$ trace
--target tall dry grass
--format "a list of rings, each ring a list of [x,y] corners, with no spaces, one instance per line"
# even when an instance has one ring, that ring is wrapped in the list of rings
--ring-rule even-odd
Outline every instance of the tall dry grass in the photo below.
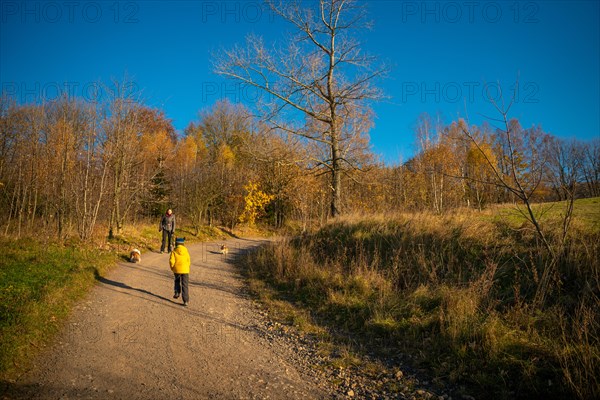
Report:
[[[292,240],[283,240],[247,256],[244,265],[250,276],[264,280],[310,312],[321,323],[361,336],[370,343],[385,343],[382,348],[392,346],[419,356],[420,363],[428,368],[433,375],[469,388],[484,397],[505,398],[592,398],[600,396],[600,361],[598,335],[600,285],[598,278],[600,262],[600,233],[574,221],[571,235],[559,260],[553,261],[534,233],[516,219],[497,218],[495,214],[461,212],[450,215],[413,214],[364,218],[348,217],[334,221],[315,232]],[[538,301],[542,275],[549,262],[554,262],[555,272],[549,278],[543,303]]]

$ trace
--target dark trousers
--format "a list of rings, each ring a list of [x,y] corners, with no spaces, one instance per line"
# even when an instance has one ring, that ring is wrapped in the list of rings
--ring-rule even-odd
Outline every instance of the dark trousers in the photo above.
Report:
[[[168,239],[168,252],[172,252],[172,233],[173,232],[162,229],[162,237],[161,252],[164,252]]]
[[[177,297],[180,293],[182,295],[182,299],[185,303],[189,301],[189,274],[175,274],[174,283],[174,293]]]

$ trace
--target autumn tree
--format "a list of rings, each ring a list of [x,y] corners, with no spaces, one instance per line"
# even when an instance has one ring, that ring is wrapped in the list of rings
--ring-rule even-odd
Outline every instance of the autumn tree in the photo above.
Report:
[[[241,148],[247,142],[253,121],[253,118],[249,111],[242,104],[233,104],[227,98],[216,102],[212,108],[200,111],[200,121],[198,125],[199,132],[211,156],[216,157],[219,151],[226,147],[235,152]]]
[[[356,130],[343,124],[353,120],[355,115],[367,115],[368,103],[381,97],[380,92],[372,83],[386,72],[384,68],[374,65],[374,58],[362,53],[356,35],[367,26],[364,8],[351,0],[320,0],[316,8],[303,8],[304,3],[297,1],[268,2],[273,12],[290,25],[295,33],[286,43],[277,48],[266,46],[261,38],[249,36],[245,48],[239,47],[224,51],[222,56],[216,58],[215,70],[218,74],[234,79],[249,87],[256,88],[268,97],[264,103],[263,117],[276,127],[310,141],[324,144],[329,150],[326,156],[319,161],[328,171],[330,178],[330,214],[334,217],[341,213],[342,193],[342,171],[345,164],[352,164],[351,160],[344,156],[342,148],[342,136],[344,131],[359,134]],[[321,125],[311,123],[317,120]]]
[[[244,197],[244,209],[239,218],[241,222],[246,222],[251,226],[253,226],[259,218],[265,214],[265,208],[275,197],[274,195],[266,193],[262,190],[257,183],[250,182],[243,187],[246,193]]]
[[[384,179],[386,202],[390,210],[404,210],[409,208],[410,199],[414,198],[410,189],[410,176],[406,163],[400,163],[397,165],[387,166],[385,169],[383,180]]]
[[[143,156],[138,182],[139,186],[141,208],[144,214],[155,217],[162,215],[170,206],[171,183],[166,170],[166,164],[173,156],[173,150],[177,141],[175,130],[170,119],[166,118],[163,111],[143,106],[139,106],[136,110],[140,134],[140,147],[139,151]]]
[[[6,171],[10,164],[9,161],[13,155],[14,146],[17,136],[17,131],[14,126],[14,116],[17,109],[15,100],[3,93],[0,93],[0,177],[3,189],[6,184]]]
[[[46,119],[45,107],[38,105],[18,106],[13,100],[3,97],[0,106],[0,127],[1,131],[0,162],[0,192],[2,196],[3,207],[6,211],[5,226],[5,233],[12,232],[19,236],[23,227],[33,227],[37,215],[40,210],[40,200],[43,182],[41,173],[45,168],[44,154],[42,152],[42,137]]]
[[[170,121],[166,119],[162,113],[148,108],[142,105],[137,93],[131,92],[129,82],[115,82],[112,97],[107,103],[102,125],[106,137],[103,149],[104,157],[108,158],[109,176],[111,181],[110,192],[111,205],[110,210],[110,223],[109,234],[120,233],[126,218],[130,211],[139,205],[144,193],[147,197],[153,187],[152,181],[161,170],[162,163],[173,150],[173,129]]]
[[[31,229],[42,221],[44,226],[50,226],[59,237],[64,237],[70,233],[70,229],[74,224],[81,238],[87,238],[93,229],[101,196],[96,194],[103,191],[94,186],[98,157],[98,147],[88,139],[97,133],[97,117],[94,106],[85,103],[79,99],[63,96],[53,101],[43,104],[21,105],[12,104],[6,117],[2,121],[3,137],[11,140],[2,144],[2,181],[7,183],[2,185],[3,191],[12,190],[12,196],[7,205],[8,215],[6,228],[14,221],[16,225],[16,232],[19,236],[22,227]],[[9,165],[4,163],[10,159]],[[94,157],[87,156],[95,153]]]
[[[88,129],[89,120],[87,120],[84,109],[73,99],[63,97],[48,105],[46,123],[42,139],[44,146],[44,157],[47,161],[46,167],[40,170],[44,172],[46,202],[50,206],[57,225],[57,230],[59,237],[63,236],[68,225],[71,221],[75,210],[73,209],[75,188],[76,162],[83,144],[81,140],[84,131]]]
[[[483,137],[480,142],[479,147],[471,144],[468,149],[465,162],[465,181],[468,189],[467,196],[468,207],[474,204],[480,211],[487,204],[491,202],[495,185],[491,182],[494,182],[493,169],[498,167],[496,157],[489,139]]]
[[[532,207],[532,198],[542,182],[547,162],[547,151],[545,151],[549,138],[539,127],[524,129],[517,120],[508,118],[508,111],[501,110],[503,127],[497,127],[495,138],[500,152],[499,161],[488,152],[485,143],[478,139],[472,128],[465,125],[462,128],[463,132],[477,150],[493,173],[496,182],[522,202],[526,208],[525,216],[534,226],[541,239],[550,251],[550,246],[540,226]]]
[[[108,183],[108,159],[103,157],[102,148],[105,138],[101,126],[101,115],[97,104],[83,105],[83,117],[81,129],[78,133],[78,153],[75,158],[73,199],[77,230],[80,238],[86,240],[92,236],[106,195],[106,190]]]
[[[175,188],[176,201],[188,215],[191,223],[197,233],[205,222],[212,226],[210,210],[211,206],[219,195],[220,182],[212,177],[216,176],[213,172],[215,167],[209,156],[199,124],[192,122],[186,127],[183,138],[179,140],[175,152],[174,160],[185,159],[183,168],[170,168]]]
[[[252,118],[245,107],[224,100],[217,102],[214,106],[199,113],[199,121],[190,123],[185,131],[186,147],[196,149],[196,163],[191,174],[185,182],[181,182],[180,188],[192,197],[186,200],[186,206],[198,225],[203,216],[211,226],[215,219],[231,228],[237,223],[244,206],[243,195],[243,186],[247,183],[252,172],[244,147],[249,144],[250,132],[252,128]]]
[[[244,147],[244,151],[247,155],[248,165],[254,172],[256,181],[261,183],[262,187],[274,197],[268,206],[266,211],[272,225],[279,228],[289,219],[296,218],[306,227],[309,220],[318,214],[316,204],[312,196],[314,192],[320,190],[321,184],[314,174],[307,174],[306,170],[310,159],[308,146],[297,138],[289,137],[264,125],[259,124],[256,128],[252,130],[249,141],[250,145]]]
[[[464,173],[464,162],[466,150],[461,141],[456,140],[456,124],[444,127],[439,116],[435,119],[427,114],[422,114],[418,119],[416,127],[417,153],[407,166],[412,175],[411,182],[412,189],[417,196],[414,200],[418,208],[428,207],[437,213],[442,213],[449,208],[463,204],[466,192],[466,187],[461,177]]]

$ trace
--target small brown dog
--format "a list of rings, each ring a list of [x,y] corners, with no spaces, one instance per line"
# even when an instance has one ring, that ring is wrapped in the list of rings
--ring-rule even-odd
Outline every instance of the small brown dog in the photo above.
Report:
[[[223,254],[228,254],[228,247],[224,244],[223,243],[220,247],[220,253]]]
[[[133,263],[140,263],[141,261],[141,252],[137,249],[133,249],[130,254],[130,258],[129,261]]]

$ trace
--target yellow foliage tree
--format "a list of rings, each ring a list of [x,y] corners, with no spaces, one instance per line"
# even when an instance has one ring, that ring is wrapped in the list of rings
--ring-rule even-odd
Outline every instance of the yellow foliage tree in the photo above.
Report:
[[[235,154],[229,145],[225,144],[222,144],[219,149],[219,151],[218,155],[219,159],[223,164],[226,168],[231,169],[233,166],[236,158]]]
[[[468,200],[470,206],[472,200],[480,211],[485,203],[489,201],[493,195],[494,188],[493,183],[495,182],[494,169],[498,169],[498,163],[492,147],[489,143],[483,141],[477,146],[471,142],[466,157],[466,172],[468,179],[467,185],[468,189]]]
[[[247,193],[244,199],[245,206],[244,210],[239,218],[240,222],[246,222],[250,225],[254,225],[257,219],[264,214],[265,208],[275,197],[274,195],[268,194],[260,190],[257,183],[250,182],[243,187]]]

